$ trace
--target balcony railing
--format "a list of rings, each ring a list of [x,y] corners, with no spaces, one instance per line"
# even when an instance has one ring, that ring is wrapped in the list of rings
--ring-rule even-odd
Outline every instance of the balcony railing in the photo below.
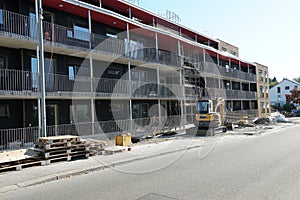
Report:
[[[88,96],[95,95],[99,97],[130,97],[157,98],[183,98],[183,87],[178,84],[158,84],[154,82],[140,82],[121,79],[93,78],[93,91],[91,94],[91,78],[88,76],[72,76],[47,73],[45,76],[45,87],[47,96],[65,96],[69,97],[73,95],[81,95]],[[10,70],[6,69],[4,70],[0,70],[0,95],[39,95],[39,74],[28,71],[16,70]]]
[[[39,81],[39,76],[37,73],[33,73],[29,71],[14,70],[4,69],[0,69],[0,94],[3,95],[9,94],[18,95],[24,95],[25,93],[28,95],[32,95],[37,92],[39,91],[38,85]]]
[[[248,91],[234,90],[230,90],[214,88],[201,88],[193,90],[196,92],[194,94],[201,98],[203,97],[216,99],[220,97],[224,98],[225,99],[240,99],[253,100],[257,99],[257,94],[256,92]]]
[[[133,136],[137,136],[150,135],[155,134],[161,132],[177,130],[183,126],[182,116],[174,115],[176,116],[171,116],[147,118],[139,118],[131,120],[130,119],[111,121],[101,121],[94,123],[88,122],[84,123],[68,124],[49,126],[46,127],[47,132],[47,136],[71,135],[75,135],[79,136],[86,137],[92,136],[92,131],[94,128],[94,134],[99,135],[103,138],[109,139],[112,134],[117,134],[123,131],[132,133]],[[0,130],[0,150],[10,150],[24,148],[29,148],[33,147],[37,140],[39,136],[39,127],[26,127],[28,128],[4,129]]]
[[[37,27],[35,18],[30,18],[30,17],[11,12],[3,10],[0,10],[1,11],[2,19],[0,25],[0,34],[5,36],[8,37],[25,40],[27,41],[30,40],[36,40],[36,29]]]
[[[101,52],[101,54],[105,54],[116,57],[124,57],[145,62],[152,62],[174,67],[179,67],[179,56],[176,54],[171,52],[160,50],[157,52],[155,48],[150,48],[140,45],[131,44],[129,45],[126,40],[123,40],[93,33],[90,36],[88,32],[83,30],[81,31],[44,21],[43,24],[43,35],[45,44],[58,46],[61,48],[66,48],[86,51],[90,51],[90,47],[97,52]],[[0,34],[5,36],[24,40],[37,42],[37,34],[36,32],[37,28],[36,19],[8,11],[4,10],[1,10],[2,16],[2,20],[0,23]]]
[[[123,95],[128,96],[130,92],[130,88],[131,86],[130,81],[121,79],[110,79],[98,78],[94,78],[94,91],[96,94],[96,96],[102,96],[100,95],[109,96]]]
[[[223,76],[245,80],[252,81],[256,81],[256,75],[252,73],[247,73],[240,70],[228,68],[226,68],[222,66],[218,66],[217,64],[208,62],[200,62],[199,67],[200,72],[205,72],[211,74]]]

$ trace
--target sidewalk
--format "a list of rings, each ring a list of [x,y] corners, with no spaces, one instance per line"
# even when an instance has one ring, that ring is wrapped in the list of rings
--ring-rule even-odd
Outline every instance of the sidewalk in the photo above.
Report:
[[[192,149],[199,148],[203,142],[203,138],[175,138],[172,140],[156,143],[134,145],[131,150],[111,155],[102,155],[90,157],[87,159],[83,159],[66,162],[59,162],[44,166],[37,166],[23,169],[20,171],[9,171],[0,174],[0,194],[3,193],[38,184],[61,179],[105,169],[132,162],[163,155],[172,153],[181,152]]]

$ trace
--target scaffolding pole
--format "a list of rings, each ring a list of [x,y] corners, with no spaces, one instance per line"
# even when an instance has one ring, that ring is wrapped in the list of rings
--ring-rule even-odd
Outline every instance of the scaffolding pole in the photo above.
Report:
[[[39,37],[39,65],[40,71],[39,69],[40,75],[40,81],[41,99],[41,136],[43,137],[47,137],[46,126],[46,110],[45,91],[45,81],[44,62],[44,54],[43,35],[43,25],[42,27],[43,17],[42,0],[36,0],[36,4],[38,8],[37,11],[39,13],[35,13],[38,15],[38,34],[37,34]]]

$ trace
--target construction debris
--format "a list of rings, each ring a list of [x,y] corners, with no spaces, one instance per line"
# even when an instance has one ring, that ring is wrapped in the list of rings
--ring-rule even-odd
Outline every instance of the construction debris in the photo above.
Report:
[[[110,147],[106,147],[105,150],[105,154],[111,155],[116,153],[120,153],[125,151],[128,150],[128,147],[120,146],[112,146]]]
[[[87,139],[86,142],[89,146],[89,148],[90,156],[101,155],[105,154],[105,148],[107,145],[107,143],[105,141],[92,139]]]
[[[261,117],[263,118],[257,118],[253,120],[254,124],[259,125],[270,124],[271,120],[270,119],[266,117]]]

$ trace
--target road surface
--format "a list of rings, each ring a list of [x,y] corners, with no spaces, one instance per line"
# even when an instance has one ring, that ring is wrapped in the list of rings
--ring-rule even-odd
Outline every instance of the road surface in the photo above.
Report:
[[[67,179],[47,183],[18,190],[0,195],[1,199],[95,199],[99,200],[112,199],[146,200],[191,199],[231,199],[273,199],[300,199],[300,126],[294,126],[260,136],[256,136],[215,143],[211,142],[201,148],[140,161],[120,166],[116,169],[109,169]]]

